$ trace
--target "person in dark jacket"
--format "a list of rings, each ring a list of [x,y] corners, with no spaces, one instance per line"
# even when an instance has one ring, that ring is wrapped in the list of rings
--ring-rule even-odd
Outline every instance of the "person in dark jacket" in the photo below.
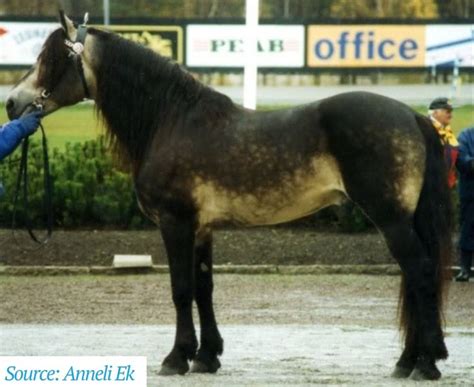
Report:
[[[461,214],[460,212],[461,230],[459,242],[460,254],[460,264],[461,270],[455,281],[463,282],[468,281],[471,273],[471,268],[474,250],[474,127],[470,127],[462,131],[458,136],[459,148],[459,153],[456,164],[459,174],[459,193]]]
[[[11,121],[0,127],[0,161],[13,152],[20,143],[22,139],[34,133],[38,128],[41,118],[41,112],[33,112],[22,117]],[[4,187],[0,181],[0,196],[2,196],[4,192]]]

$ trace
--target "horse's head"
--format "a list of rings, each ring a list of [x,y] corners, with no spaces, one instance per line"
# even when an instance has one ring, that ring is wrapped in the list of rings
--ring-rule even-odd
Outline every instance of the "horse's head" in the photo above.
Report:
[[[93,37],[87,34],[85,23],[77,28],[71,20],[61,11],[60,18],[62,27],[52,32],[45,42],[36,62],[27,73],[12,90],[7,99],[6,108],[10,119],[16,118],[28,111],[35,105],[43,109],[44,114],[48,114],[64,106],[72,105],[86,98],[93,98],[95,91],[95,78],[92,70],[93,62]]]

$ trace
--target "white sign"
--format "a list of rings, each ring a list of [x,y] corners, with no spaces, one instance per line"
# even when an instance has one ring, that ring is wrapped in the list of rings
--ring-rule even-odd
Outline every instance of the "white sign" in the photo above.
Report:
[[[245,25],[188,25],[187,29],[186,62],[187,67],[241,67],[245,66],[244,51]],[[258,67],[304,67],[304,25],[260,25],[258,29],[257,62]]]
[[[456,60],[460,67],[474,67],[474,25],[426,25],[426,49],[425,62],[426,66],[452,66]]]
[[[31,65],[35,63],[45,40],[52,31],[59,28],[59,24],[55,23],[5,22],[0,21],[0,65]]]
[[[73,386],[94,387],[147,387],[147,358],[140,356],[129,357],[123,356],[78,356],[74,357],[62,356],[29,356],[5,357],[1,356],[0,361],[0,385],[16,387],[69,387]]]

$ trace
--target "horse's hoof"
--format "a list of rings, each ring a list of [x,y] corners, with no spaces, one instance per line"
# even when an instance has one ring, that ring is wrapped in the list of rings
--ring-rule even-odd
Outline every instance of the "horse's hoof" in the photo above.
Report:
[[[441,378],[441,373],[435,366],[427,368],[425,366],[424,368],[420,368],[416,367],[412,372],[410,375],[410,379],[417,381],[426,380],[437,380]]]
[[[191,372],[194,373],[216,373],[217,371],[221,366],[221,364],[218,358],[216,356],[216,358],[206,363],[200,360],[196,359],[194,360],[191,368]]]
[[[186,373],[189,369],[189,367],[186,362],[186,367],[181,367],[177,368],[164,364],[162,365],[158,375],[163,376],[182,375],[186,374]]]
[[[394,370],[391,375],[391,377],[399,379],[406,378],[408,378],[412,372],[414,370],[411,368],[407,368],[399,366],[396,366]]]

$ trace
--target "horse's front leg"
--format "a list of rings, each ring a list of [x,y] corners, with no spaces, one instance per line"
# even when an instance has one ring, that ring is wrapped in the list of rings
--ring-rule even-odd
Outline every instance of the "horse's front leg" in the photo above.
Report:
[[[200,347],[192,367],[191,372],[207,373],[215,373],[220,367],[220,362],[217,356],[222,354],[223,350],[223,341],[218,330],[213,308],[212,291],[213,293],[212,252],[212,235],[211,230],[206,229],[198,232],[195,245],[195,278],[196,282],[195,291],[195,298],[199,313],[201,329],[201,334]]]
[[[160,211],[160,226],[168,257],[171,278],[172,296],[177,315],[177,320],[175,342],[172,350],[164,360],[159,375],[185,374],[189,369],[188,361],[194,358],[198,345],[192,317],[193,286],[194,282],[193,265],[195,230],[194,216],[186,215],[176,215],[168,211]]]

